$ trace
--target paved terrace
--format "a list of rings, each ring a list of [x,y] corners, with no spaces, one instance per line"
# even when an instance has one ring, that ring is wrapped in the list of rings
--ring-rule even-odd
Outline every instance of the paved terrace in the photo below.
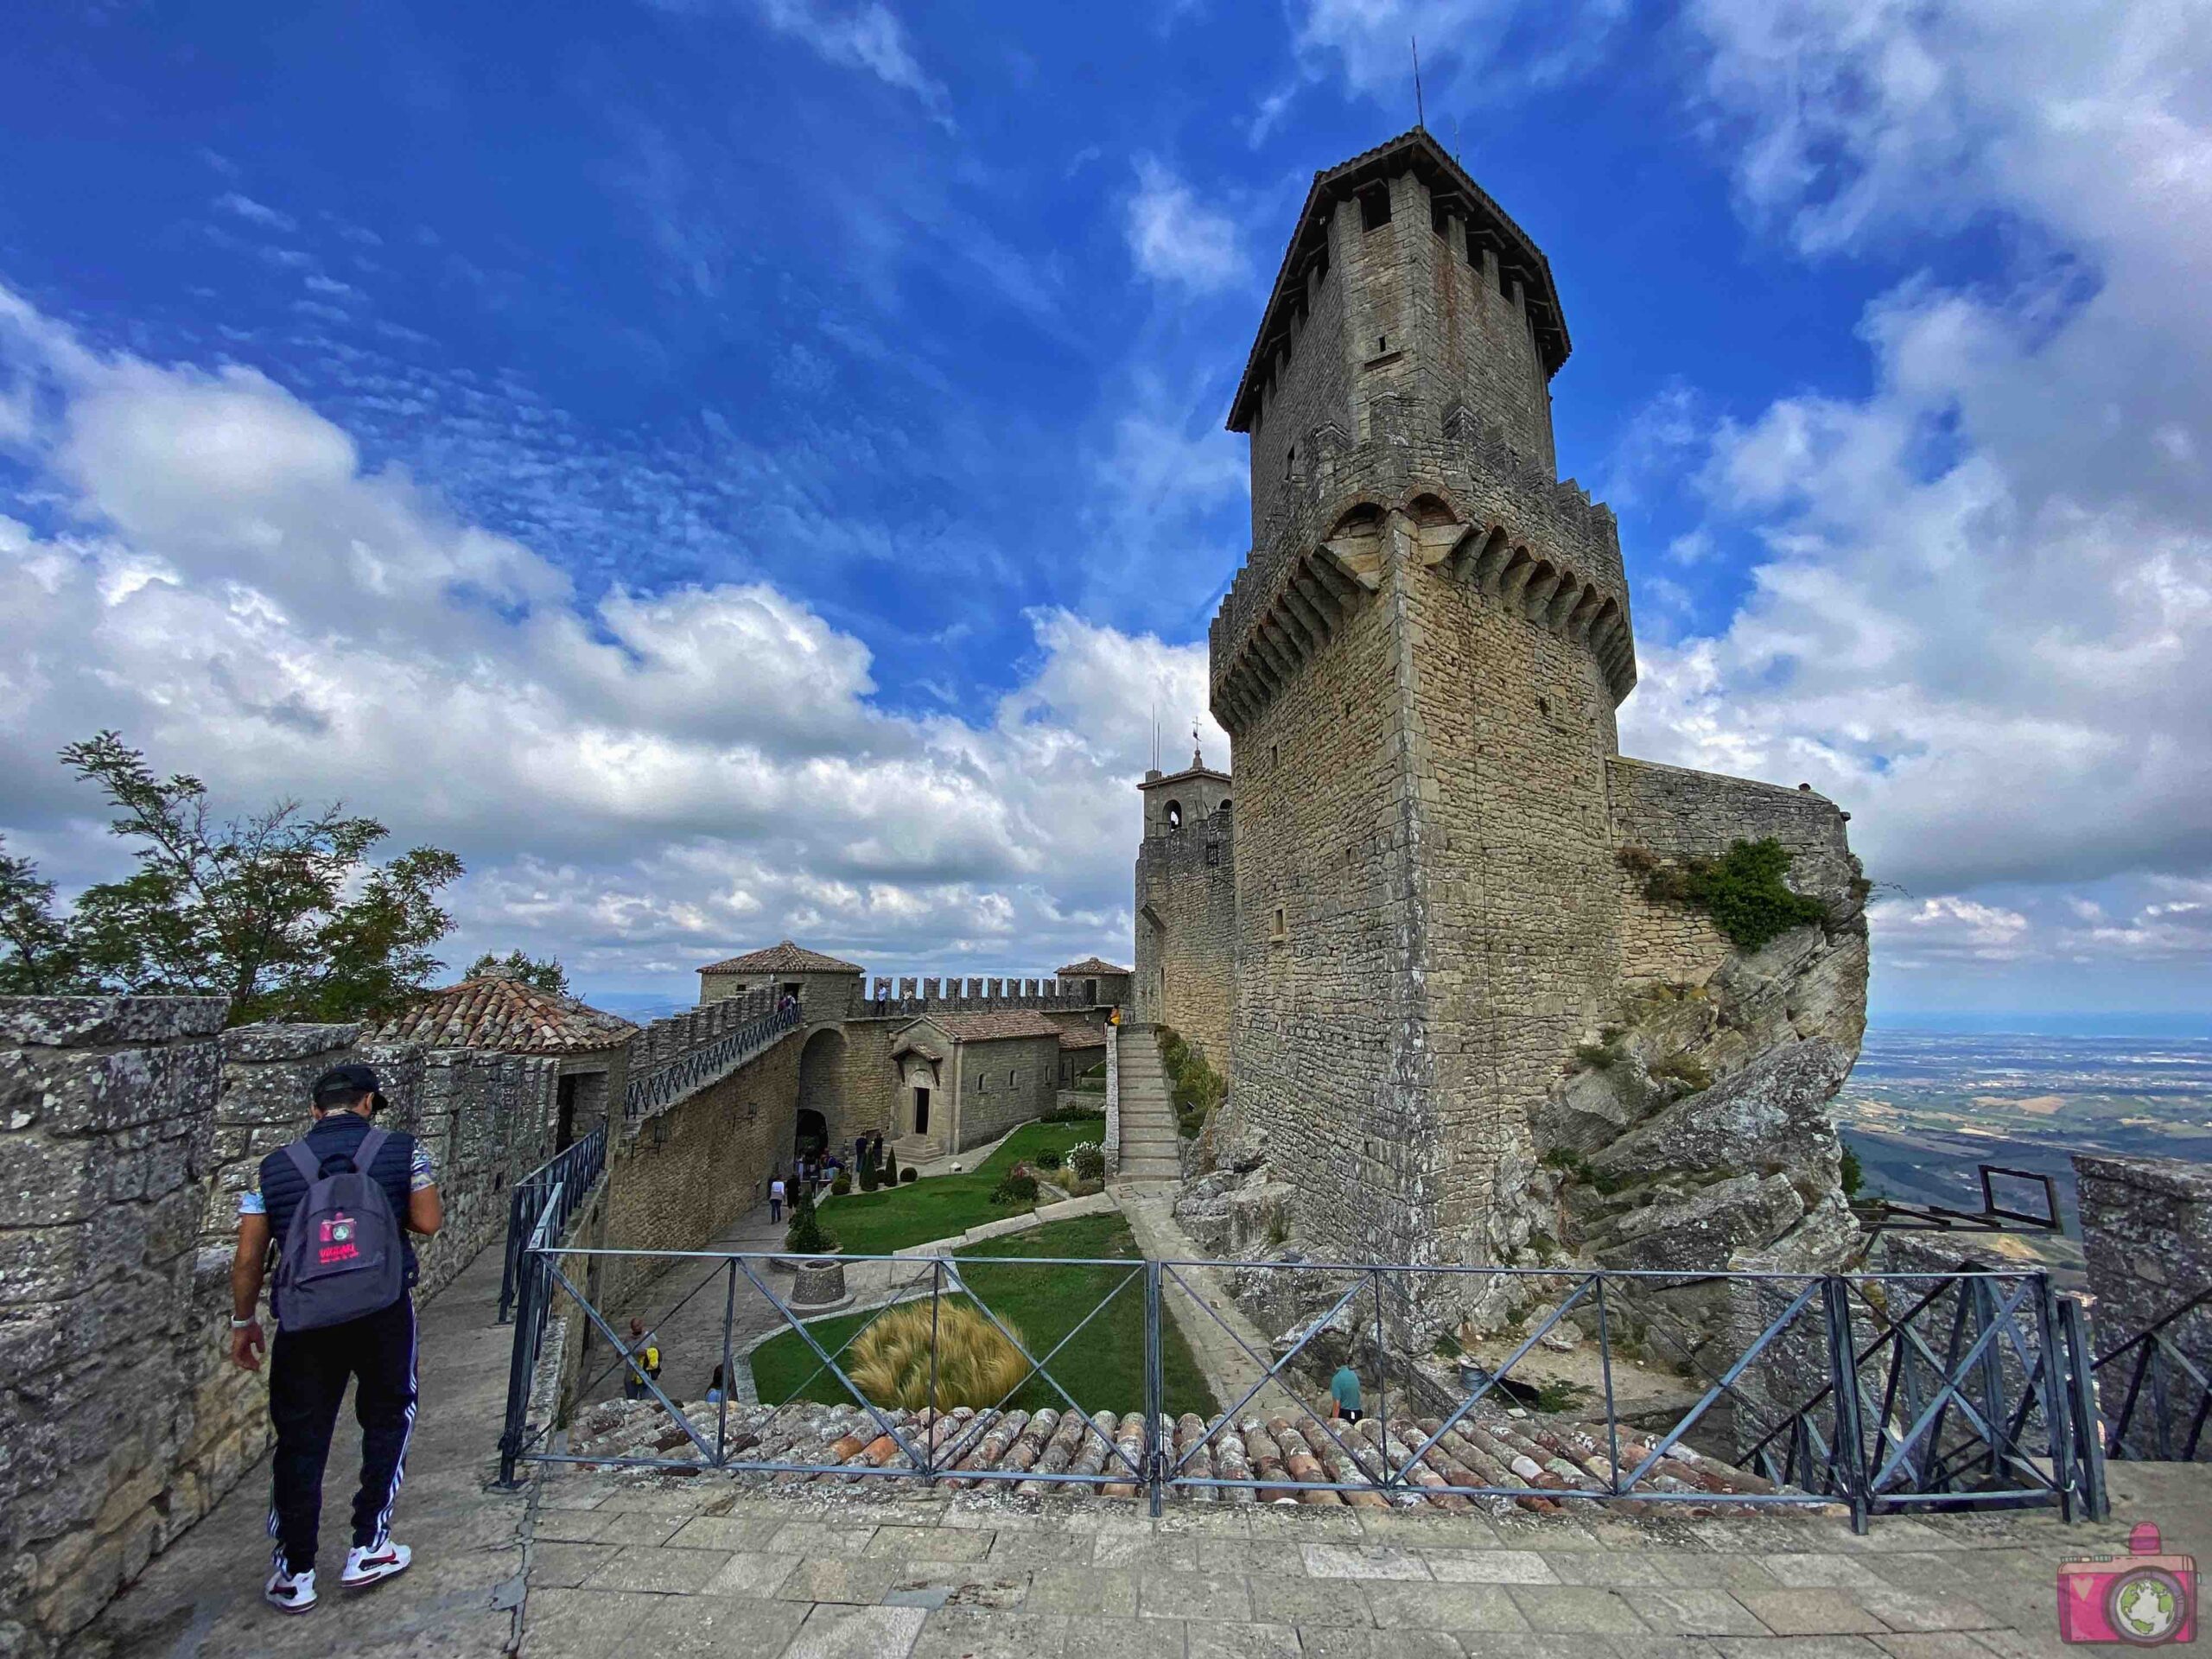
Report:
[[[410,1573],[356,1599],[329,1590],[315,1614],[290,1619],[264,1607],[265,1464],[72,1645],[72,1659],[215,1659],[215,1656],[524,1656],[578,1659],[635,1655],[939,1659],[944,1656],[1328,1656],[1347,1659],[1497,1655],[1545,1659],[2058,1659],[2053,1571],[2063,1558],[2120,1550],[2133,1522],[2156,1520],[2172,1548],[2212,1556],[2212,1474],[2198,1466],[2113,1465],[2112,1522],[2069,1529],[2049,1515],[1877,1520],[1863,1538],[1840,1520],[1807,1516],[1622,1518],[1606,1513],[1453,1515],[1184,1500],[1155,1522],[1135,1503],[1087,1497],[913,1491],[887,1481],[761,1489],[721,1476],[545,1473],[519,1495],[491,1488],[509,1332],[491,1324],[500,1263],[492,1249],[423,1312],[423,1411],[397,1532],[419,1552]],[[326,1491],[325,1564],[341,1561],[351,1472],[336,1462]]]

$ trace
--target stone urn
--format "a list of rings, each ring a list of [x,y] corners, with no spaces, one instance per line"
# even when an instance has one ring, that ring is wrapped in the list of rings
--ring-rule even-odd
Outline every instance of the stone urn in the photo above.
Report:
[[[843,1264],[834,1258],[818,1257],[806,1259],[798,1265],[789,1302],[793,1313],[806,1316],[841,1308],[854,1300],[846,1283]]]

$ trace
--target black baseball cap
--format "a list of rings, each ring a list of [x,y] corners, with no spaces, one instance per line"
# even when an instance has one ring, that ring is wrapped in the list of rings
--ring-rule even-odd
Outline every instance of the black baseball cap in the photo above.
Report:
[[[372,1096],[372,1109],[382,1109],[387,1103],[380,1091],[379,1081],[373,1069],[365,1064],[346,1063],[328,1069],[315,1080],[311,1092],[317,1105],[342,1100],[349,1103],[365,1092]]]

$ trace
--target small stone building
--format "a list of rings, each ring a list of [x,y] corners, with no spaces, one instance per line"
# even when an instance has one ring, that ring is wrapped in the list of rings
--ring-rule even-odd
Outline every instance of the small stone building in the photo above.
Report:
[[[1062,985],[1080,990],[1088,1005],[1104,1007],[1130,1006],[1132,970],[1093,956],[1061,966],[1056,975]]]
[[[1012,1009],[977,1013],[930,1013],[915,1019],[893,1033],[890,1051],[899,1081],[893,1137],[902,1162],[918,1162],[993,1141],[1020,1124],[1055,1109],[1060,1077],[1063,1027],[1036,1010]]]
[[[736,956],[699,969],[701,1005],[755,990],[767,990],[798,997],[804,1003],[809,1020],[842,1018],[860,996],[864,970],[861,966],[800,946],[788,938],[772,946]]]
[[[544,991],[502,967],[426,994],[363,1034],[364,1042],[405,1042],[433,1050],[468,1049],[556,1058],[560,1066],[554,1151],[566,1147],[621,1106],[626,1085],[629,1040],[639,1030],[632,1022],[564,994]]]

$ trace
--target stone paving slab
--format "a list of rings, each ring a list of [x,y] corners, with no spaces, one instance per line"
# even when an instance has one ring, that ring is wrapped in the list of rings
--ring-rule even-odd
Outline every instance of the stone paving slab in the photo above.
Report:
[[[1601,1514],[1502,1518],[1230,1503],[1185,1505],[1154,1520],[1138,1503],[980,1493],[739,1488],[711,1478],[567,1477],[547,1484],[563,1500],[537,1514],[564,1535],[588,1528],[591,1497],[623,1516],[681,1522],[660,1543],[621,1546],[613,1567],[571,1589],[574,1542],[533,1543],[521,1653],[603,1656],[645,1649],[601,1645],[601,1632],[627,1626],[657,1652],[942,1659],[1013,1656],[1255,1659],[2059,1659],[2053,1575],[2063,1559],[2124,1550],[2130,1523],[2158,1519],[2172,1549],[2212,1551],[2212,1469],[2140,1465],[2114,1469],[2115,1518],[2071,1528],[2046,1515],[1878,1519],[1865,1536],[1823,1516],[1632,1520]],[[680,1554],[722,1564],[695,1589],[693,1562],[652,1562]]]

